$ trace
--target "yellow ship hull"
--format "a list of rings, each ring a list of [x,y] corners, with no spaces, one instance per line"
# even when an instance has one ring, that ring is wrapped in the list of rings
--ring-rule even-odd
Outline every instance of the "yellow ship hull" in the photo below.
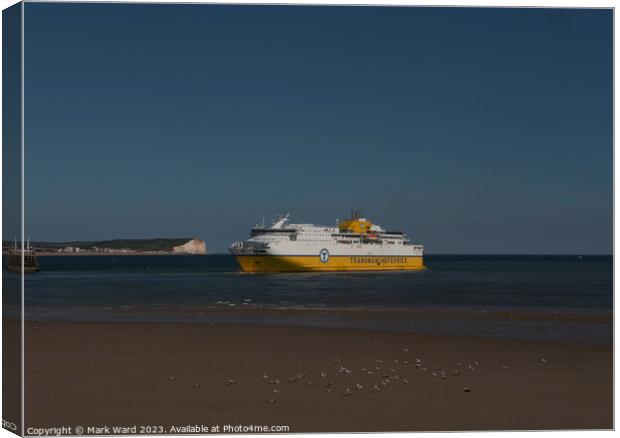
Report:
[[[328,260],[324,262],[317,256],[290,256],[268,255],[255,256],[245,255],[234,256],[244,272],[311,272],[334,271],[384,271],[407,270],[424,270],[423,256],[330,256]]]

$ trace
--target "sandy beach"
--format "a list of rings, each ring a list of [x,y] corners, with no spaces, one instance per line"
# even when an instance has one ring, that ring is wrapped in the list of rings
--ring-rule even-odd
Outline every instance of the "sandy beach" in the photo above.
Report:
[[[26,327],[26,427],[161,425],[166,433],[172,425],[286,425],[290,432],[335,431],[531,430],[536,429],[612,428],[612,346],[431,335],[417,333],[305,327],[195,324],[27,322]]]

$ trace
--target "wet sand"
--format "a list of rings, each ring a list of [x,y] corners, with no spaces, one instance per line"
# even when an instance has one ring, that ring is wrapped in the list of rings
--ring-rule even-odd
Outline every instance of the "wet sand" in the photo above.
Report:
[[[163,323],[82,323],[30,322],[26,324],[26,427],[110,425],[161,425],[167,433],[171,425],[288,425],[291,432],[574,429],[578,428],[609,429],[613,427],[612,345],[542,342],[329,328]]]

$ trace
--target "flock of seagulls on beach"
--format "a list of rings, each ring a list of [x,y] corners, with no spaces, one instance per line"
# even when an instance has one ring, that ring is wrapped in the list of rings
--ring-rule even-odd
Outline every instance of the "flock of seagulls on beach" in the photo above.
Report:
[[[476,372],[482,364],[476,360],[469,363],[456,362],[448,369],[441,367],[432,367],[424,363],[420,357],[413,357],[411,348],[405,347],[401,350],[407,358],[398,358],[388,362],[375,357],[368,366],[356,369],[345,365],[341,359],[335,358],[331,366],[320,371],[314,380],[308,375],[302,371],[282,379],[264,372],[256,377],[266,384],[268,395],[266,401],[270,404],[277,403],[277,397],[284,391],[287,385],[296,384],[323,388],[325,393],[332,394],[339,394],[344,397],[350,397],[357,393],[365,391],[373,393],[384,391],[393,385],[400,384],[408,385],[413,379],[408,373],[412,372],[438,380],[445,380],[449,378]],[[226,381],[226,386],[231,387],[238,384],[237,379],[231,378]],[[461,390],[465,393],[470,393],[474,390],[469,386],[464,386]],[[506,373],[511,367],[503,365],[499,368]],[[358,382],[352,383],[351,378],[343,379],[347,376],[357,377]],[[547,363],[547,359],[540,358],[541,365]],[[174,376],[169,376],[170,383],[176,380]],[[194,383],[194,388],[199,389],[200,383]],[[368,380],[370,375],[371,383],[361,384]],[[377,344],[376,339],[372,344]],[[403,374],[408,374],[406,378]]]
[[[404,359],[395,359],[389,363],[375,357],[370,365],[356,370],[345,365],[342,360],[335,358],[331,369],[323,369],[318,375],[320,380],[316,385],[323,387],[325,392],[331,394],[340,394],[344,397],[350,397],[359,392],[364,391],[375,393],[385,390],[391,385],[398,384],[409,384],[411,379],[400,374],[414,369],[421,373],[429,375],[433,378],[447,379],[449,375],[457,376],[464,372],[475,372],[480,365],[478,361],[467,364],[458,363],[454,364],[454,368],[451,372],[439,367],[430,370],[420,358]],[[266,401],[271,404],[276,403],[277,397],[281,393],[280,380],[264,372],[260,375],[260,379],[270,386],[270,395]],[[287,380],[288,384],[303,383],[309,386],[315,386],[315,383],[302,372],[290,376]],[[364,385],[359,382],[368,381],[367,376],[355,383],[348,382],[343,384],[341,376],[360,375],[371,376],[371,383]],[[464,386],[463,391],[468,393],[472,391],[471,387]],[[402,352],[408,354],[412,351],[405,347]],[[230,386],[233,379],[228,382]]]
[[[344,397],[348,397],[365,390],[372,393],[378,393],[395,384],[407,384],[411,382],[410,378],[400,375],[414,370],[424,375],[445,380],[451,377],[459,376],[463,373],[475,373],[481,365],[477,360],[467,364],[456,362],[450,371],[441,367],[430,369],[421,358],[412,356],[412,350],[406,346],[401,350],[407,358],[398,358],[388,362],[375,357],[370,364],[357,370],[347,366],[338,358],[333,359],[332,369],[323,369],[318,374],[316,383],[302,371],[288,377],[287,384],[304,384],[308,386],[321,386],[327,394],[335,394],[339,393]],[[257,377],[270,386],[270,396],[265,400],[271,405],[277,402],[277,397],[282,391],[282,383],[280,379],[264,372]],[[350,383],[350,378],[344,385],[340,376],[352,376],[362,375],[371,376],[372,382],[366,386],[361,383],[362,379],[355,383]],[[226,385],[230,387],[239,384],[233,377],[226,381]],[[462,390],[465,393],[472,393],[472,388],[465,385]],[[500,369],[505,372],[510,371],[510,366],[502,365]],[[538,360],[544,365],[548,362],[546,358],[542,357]],[[192,383],[195,389],[201,389],[201,383]],[[175,376],[169,376],[168,379],[171,383],[176,381]],[[40,326],[34,325],[34,331],[38,331]],[[377,345],[379,341],[373,340],[373,344]],[[5,327],[9,324],[5,323]]]
[[[330,369],[324,369],[319,372],[315,381],[303,372],[299,372],[286,378],[287,384],[303,384],[311,387],[315,386],[324,388],[325,392],[331,394],[340,394],[344,397],[350,397],[357,393],[364,391],[375,393],[382,391],[395,384],[407,384],[411,382],[410,377],[400,375],[414,371],[430,377],[443,380],[463,374],[476,372],[482,364],[476,360],[468,364],[457,362],[453,365],[450,370],[439,367],[432,368],[424,363],[422,359],[413,355],[411,348],[405,347],[401,350],[407,358],[398,358],[388,362],[375,357],[368,366],[355,370],[351,367],[345,365],[341,359],[335,358]],[[276,403],[278,395],[282,393],[284,387],[280,378],[262,372],[257,378],[269,385],[269,396],[266,401],[271,404]],[[341,377],[350,376],[356,377],[361,375],[370,376],[371,382],[364,385],[360,382],[368,381],[367,376],[352,384],[350,377],[345,383]],[[232,387],[238,384],[237,380],[231,378],[226,381],[226,386]],[[473,388],[464,385],[462,392],[471,393]],[[499,368],[505,372],[510,371],[510,366],[503,365]],[[546,358],[542,357],[538,361],[543,365],[548,362]],[[201,383],[192,383],[195,389],[201,389]],[[171,383],[176,381],[175,376],[169,376],[168,379]],[[35,331],[39,331],[39,326],[34,326]],[[373,344],[379,343],[374,339]]]
[[[377,358],[373,359],[369,365],[355,370],[351,367],[345,366],[342,360],[335,358],[330,368],[321,370],[317,376],[316,382],[303,372],[295,373],[284,380],[288,383],[283,384],[280,378],[270,375],[266,372],[261,373],[258,377],[268,388],[269,395],[266,400],[269,404],[277,403],[277,397],[286,389],[284,385],[299,384],[322,387],[327,394],[340,394],[344,397],[350,397],[357,393],[364,391],[375,393],[383,391],[393,385],[400,384],[409,384],[412,378],[401,375],[413,371],[428,376],[442,380],[468,373],[475,373],[481,365],[477,360],[466,364],[457,361],[450,370],[439,367],[429,368],[420,357],[411,357],[411,348],[403,347],[402,352],[409,358],[405,359],[401,358],[387,361]],[[351,384],[351,379],[342,379],[346,376],[363,376],[370,376],[371,382],[365,384],[359,383],[367,381],[368,377],[354,379],[359,381]],[[231,387],[238,384],[237,380],[231,378],[226,381],[226,386]],[[462,390],[465,393],[472,393],[472,388],[465,385]],[[510,371],[509,366],[503,365],[501,371]],[[544,358],[540,358],[540,363],[544,364],[548,361]],[[174,376],[168,376],[171,383],[176,380]],[[194,383],[194,388],[199,389],[200,383]],[[377,345],[377,340],[372,342]]]

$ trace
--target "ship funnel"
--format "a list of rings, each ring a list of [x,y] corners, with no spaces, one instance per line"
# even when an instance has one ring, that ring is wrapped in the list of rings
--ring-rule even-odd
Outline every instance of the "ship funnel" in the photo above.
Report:
[[[274,229],[281,229],[288,220],[289,216],[288,212],[285,216],[279,216],[277,220],[274,223],[271,228]]]

